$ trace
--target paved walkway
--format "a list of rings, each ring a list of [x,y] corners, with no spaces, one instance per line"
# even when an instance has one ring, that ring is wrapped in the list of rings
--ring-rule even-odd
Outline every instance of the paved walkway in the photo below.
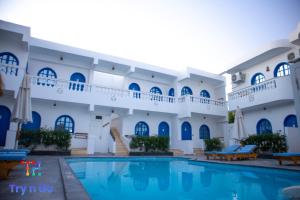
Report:
[[[291,162],[287,161],[283,161],[283,165],[279,165],[277,160],[273,159],[260,159],[252,160],[254,159],[248,160],[237,161],[239,160],[232,161],[212,160],[207,160],[205,156],[201,156],[199,157],[193,157],[193,159],[200,161],[204,161],[208,162],[217,163],[231,164],[238,165],[255,166],[271,168],[285,169],[292,170],[299,170],[300,172],[300,165],[295,165]]]
[[[59,164],[59,157],[53,156],[28,156],[28,160],[41,161],[41,169],[42,175],[33,177],[25,175],[25,166],[19,165],[11,171],[9,178],[6,180],[0,180],[0,200],[16,200],[20,199],[29,200],[44,200],[48,199],[55,200],[65,200],[64,192],[61,175]]]

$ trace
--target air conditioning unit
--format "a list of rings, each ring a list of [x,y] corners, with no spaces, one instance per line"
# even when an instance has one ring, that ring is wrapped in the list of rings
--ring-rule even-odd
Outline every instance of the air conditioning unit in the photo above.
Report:
[[[295,58],[295,53],[292,52],[288,54],[287,57],[288,61],[293,61]]]
[[[231,79],[233,83],[240,83],[245,81],[245,74],[244,74],[240,72],[236,73],[231,75]]]

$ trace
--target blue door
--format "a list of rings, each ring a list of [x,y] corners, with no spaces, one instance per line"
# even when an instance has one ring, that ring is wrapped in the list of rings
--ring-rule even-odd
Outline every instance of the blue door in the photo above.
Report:
[[[137,91],[138,92],[133,92],[133,98],[140,98],[140,86],[136,83],[132,83],[130,84],[128,89],[133,91]]]
[[[22,126],[22,130],[29,131],[36,131],[40,129],[41,121],[41,117],[37,112],[33,111],[32,114],[32,120],[34,121],[30,122],[26,123],[28,124],[23,124]]]
[[[9,129],[11,113],[9,109],[8,108],[4,106],[0,106],[0,146],[4,146],[5,145],[7,130]]]
[[[192,128],[189,122],[184,122],[181,127],[181,136],[182,140],[192,140]]]
[[[85,77],[83,74],[76,72],[78,73],[73,73],[71,76],[70,80],[75,82],[79,82],[77,83],[70,83],[69,85],[69,89],[79,91],[83,91],[84,87],[84,84],[82,84],[86,82]]]
[[[272,133],[272,126],[270,121],[266,119],[262,119],[258,121],[257,125],[256,129],[257,127],[257,132],[258,136],[260,134],[265,134]]]
[[[199,130],[199,138],[202,139],[210,139],[210,131],[208,126],[206,125],[202,125]]]
[[[161,122],[159,125],[158,130],[159,128],[158,136],[169,137],[169,127],[168,123],[164,122]]]
[[[297,119],[296,115],[289,115],[285,118],[284,123],[284,127],[298,127],[297,120]]]

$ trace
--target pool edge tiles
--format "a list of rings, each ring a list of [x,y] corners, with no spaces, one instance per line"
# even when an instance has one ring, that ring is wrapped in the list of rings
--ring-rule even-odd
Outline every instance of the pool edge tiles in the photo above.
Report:
[[[66,200],[89,200],[91,199],[89,195],[84,186],[81,182],[76,176],[73,170],[69,164],[69,163],[66,162],[65,158],[59,158],[59,162],[61,173],[62,180],[64,189],[64,195]]]

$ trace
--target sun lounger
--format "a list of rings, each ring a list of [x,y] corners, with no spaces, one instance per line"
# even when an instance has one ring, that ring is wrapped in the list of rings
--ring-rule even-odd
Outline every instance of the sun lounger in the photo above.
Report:
[[[219,157],[219,154],[227,153],[231,153],[237,151],[240,147],[240,145],[231,145],[229,146],[224,149],[222,150],[224,151],[217,151],[205,152],[205,154],[207,158],[208,161],[210,157],[214,158]]]
[[[2,149],[1,148],[0,153],[2,152],[11,153],[21,153],[19,152],[24,153],[26,154],[26,155],[30,153],[30,150],[26,149]]]
[[[256,145],[246,145],[242,147],[235,152],[221,153],[218,154],[218,156],[225,159],[229,161],[231,160],[238,159],[249,159],[251,158],[256,159],[257,155],[254,151],[256,149]]]
[[[20,161],[25,159],[27,154],[24,152],[19,152],[15,153],[11,152],[0,152],[0,179],[5,179],[8,177],[9,173],[11,170],[12,169],[20,163]]]
[[[298,153],[273,153],[273,158],[277,159],[279,161],[279,165],[282,165],[282,161],[284,160],[289,161],[293,161],[296,166],[297,164],[297,162],[300,161],[300,152]]]

